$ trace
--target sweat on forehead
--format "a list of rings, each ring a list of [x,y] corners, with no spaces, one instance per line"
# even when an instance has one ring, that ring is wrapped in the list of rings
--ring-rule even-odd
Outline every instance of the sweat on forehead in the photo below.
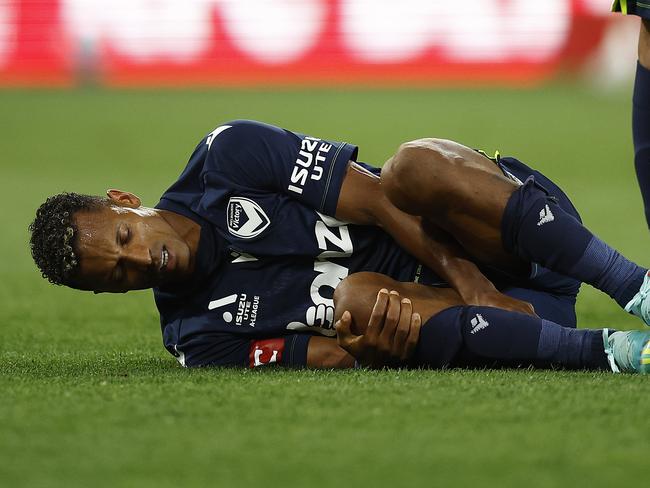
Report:
[[[108,207],[94,211],[77,213],[74,218],[77,230],[77,234],[75,242],[77,250],[85,244],[89,244],[91,241],[99,239],[106,239],[108,235],[112,234],[116,224],[116,220],[119,218],[119,214]]]
[[[155,215],[155,210],[151,208],[141,206],[136,208],[127,207],[116,205],[110,205],[109,209],[118,214],[125,214],[132,213],[142,217],[149,217]]]

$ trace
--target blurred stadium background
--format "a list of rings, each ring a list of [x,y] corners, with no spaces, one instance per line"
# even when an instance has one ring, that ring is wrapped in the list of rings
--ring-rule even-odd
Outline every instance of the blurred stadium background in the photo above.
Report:
[[[161,346],[157,317],[148,291],[119,296],[97,296],[49,286],[33,267],[27,245],[27,226],[39,204],[49,195],[66,189],[101,194],[108,186],[133,190],[150,206],[178,175],[196,142],[220,123],[235,118],[253,118],[310,134],[359,144],[361,160],[380,165],[402,141],[427,136],[452,138],[470,146],[517,156],[556,179],[573,198],[590,228],[630,256],[647,266],[648,235],[632,165],[630,103],[638,21],[609,14],[609,0],[463,0],[112,0],[0,0],[0,222],[0,306],[0,486],[283,486],[469,486],[611,486],[642,482],[650,427],[646,415],[647,380],[588,373],[510,372],[282,372],[183,371]],[[606,298],[584,286],[577,308],[582,326],[639,327]]]
[[[541,3],[512,0],[467,0],[460,5],[442,0],[153,0],[114,0],[109,4],[100,0],[1,0],[0,5],[0,82],[4,85],[73,86],[89,82],[105,86],[235,86],[302,85],[451,84],[479,85],[494,83],[511,86],[544,82],[563,72],[571,75],[594,63],[615,63],[619,57],[607,51],[613,39],[625,35],[630,26],[608,15],[607,0],[547,0]]]

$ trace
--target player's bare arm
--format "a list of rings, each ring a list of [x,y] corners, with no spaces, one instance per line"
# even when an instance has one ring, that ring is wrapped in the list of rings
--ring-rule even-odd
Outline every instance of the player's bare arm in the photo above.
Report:
[[[343,220],[364,225],[378,225],[387,232],[404,248],[450,283],[467,304],[491,305],[500,308],[527,313],[534,313],[534,309],[530,304],[501,294],[481,272],[469,255],[450,235],[430,219],[421,217],[417,209],[407,210],[398,208],[386,194],[384,178],[379,178],[362,167],[351,162],[348,168],[337,206],[337,217]],[[476,154],[478,162],[468,161],[469,165],[498,177],[498,169],[488,160],[471,150],[464,148],[469,152]],[[415,157],[421,157],[425,166],[428,158],[436,157],[437,152],[424,150]],[[403,157],[402,153],[409,150],[405,144],[390,162],[396,158]],[[511,267],[520,265],[510,257],[503,260]],[[391,177],[391,181],[402,176]]]
[[[355,367],[355,358],[344,349],[340,347],[334,338],[314,336],[310,339],[307,351],[307,357],[306,366],[310,369],[349,369]]]

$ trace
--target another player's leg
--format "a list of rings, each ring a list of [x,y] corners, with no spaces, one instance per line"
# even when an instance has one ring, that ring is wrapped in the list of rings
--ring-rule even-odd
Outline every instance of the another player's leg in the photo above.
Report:
[[[650,228],[650,19],[650,3],[633,1],[622,1],[616,0],[612,7],[613,11],[642,17],[638,45],[638,61],[636,71],[633,99],[633,137],[635,157],[635,168],[639,185],[643,199],[646,219]]]
[[[639,62],[637,63],[633,97],[632,122],[635,164],[635,169],[644,204],[645,217],[650,228],[650,69],[650,21],[643,19],[641,26],[639,40]]]
[[[612,12],[619,12],[625,15],[635,15],[646,19],[650,18],[650,4],[645,1],[641,2],[636,0],[614,0],[611,7]]]
[[[636,173],[644,204],[645,217],[650,228],[650,4],[633,0],[616,0],[611,7],[613,11],[642,17],[638,45],[638,60],[635,79],[633,98],[632,123]],[[650,278],[646,278],[638,294],[634,296],[626,306],[626,310],[644,318],[644,322],[649,323],[650,313],[650,299],[646,298],[650,295]]]
[[[430,139],[403,145],[395,156],[387,162],[382,171],[382,187],[392,203],[405,212],[421,216],[449,233],[478,261],[505,269],[512,269],[522,262],[534,262],[556,272],[590,284],[608,294],[624,308],[631,301],[642,285],[646,270],[627,259],[590,232],[575,216],[564,210],[553,196],[531,177],[522,185],[518,185],[502,175],[491,161],[478,153],[457,143]],[[650,316],[643,319],[650,322]]]
[[[393,290],[412,300],[413,311],[421,315],[424,323],[412,365],[438,368],[465,364],[469,356],[485,365],[556,367],[571,369],[594,369],[644,373],[650,372],[650,331],[618,332],[603,330],[575,329],[563,327],[553,322],[523,314],[487,307],[464,306],[454,290],[429,287],[412,283],[399,283],[386,276],[370,273],[356,273],[345,279],[335,292],[336,314],[338,318],[346,309],[351,313],[359,334],[364,332],[363,325],[368,321],[377,292],[382,288]]]

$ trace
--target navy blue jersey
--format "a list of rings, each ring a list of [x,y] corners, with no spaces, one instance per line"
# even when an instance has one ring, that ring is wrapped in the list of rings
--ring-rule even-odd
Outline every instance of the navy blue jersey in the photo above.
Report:
[[[189,286],[154,289],[166,348],[185,366],[218,365],[254,366],[275,363],[293,366],[304,366],[309,337],[315,333],[333,337],[333,292],[340,281],[352,272],[373,271],[388,275],[399,281],[420,281],[431,285],[439,280],[396,244],[390,236],[376,227],[347,224],[334,218],[339,193],[349,160],[356,160],[357,148],[353,145],[311,137],[257,122],[240,120],[221,125],[199,143],[181,176],[163,195],[157,207],[187,216],[202,225],[194,275]],[[366,165],[368,170],[378,173],[378,169]]]

